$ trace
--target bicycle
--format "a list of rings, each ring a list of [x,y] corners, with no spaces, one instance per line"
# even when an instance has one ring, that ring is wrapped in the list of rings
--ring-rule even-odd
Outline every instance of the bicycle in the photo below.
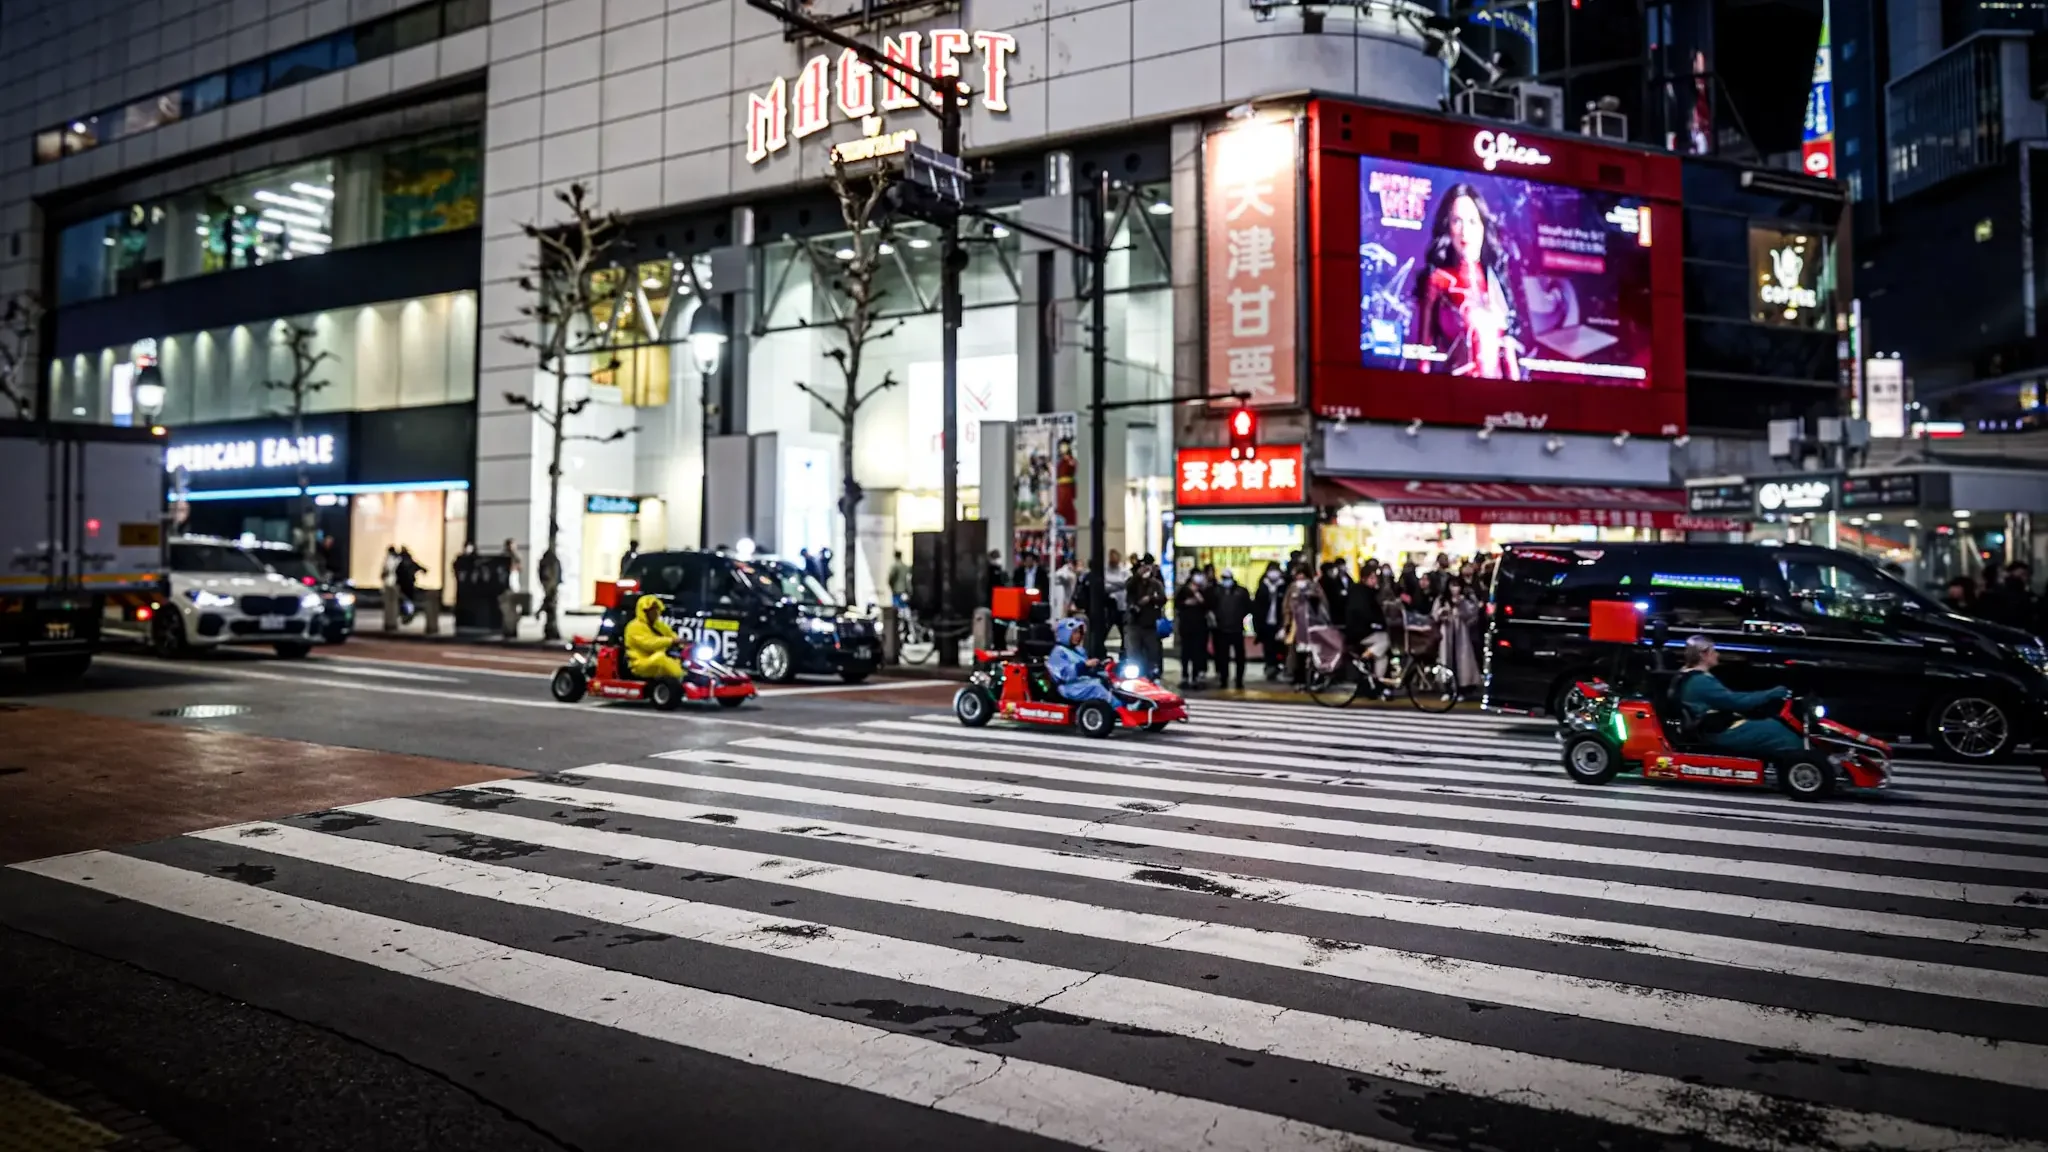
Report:
[[[1462,697],[1454,670],[1441,659],[1441,628],[1433,623],[1425,627],[1410,627],[1402,650],[1388,653],[1389,664],[1398,668],[1391,680],[1383,681],[1374,675],[1370,659],[1353,650],[1337,629],[1316,629],[1310,633],[1311,655],[1306,687],[1313,700],[1327,707],[1349,707],[1370,683],[1385,698],[1404,692],[1415,709],[1433,713],[1449,712]],[[1336,633],[1333,645],[1324,633]],[[1419,638],[1425,643],[1418,649],[1415,641]]]

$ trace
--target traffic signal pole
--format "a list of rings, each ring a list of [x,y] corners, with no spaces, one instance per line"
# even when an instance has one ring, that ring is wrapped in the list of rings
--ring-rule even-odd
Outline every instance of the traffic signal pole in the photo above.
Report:
[[[1087,609],[1089,654],[1098,660],[1105,655],[1108,617],[1106,546],[1106,496],[1105,492],[1107,332],[1106,270],[1110,238],[1108,234],[1111,182],[1106,169],[1099,173],[1091,214],[1090,246],[1091,274],[1091,371],[1092,375],[1089,556],[1094,569]]]
[[[948,213],[941,219],[942,425],[942,539],[937,574],[942,616],[935,631],[940,666],[958,666],[960,631],[947,627],[947,613],[953,602],[953,552],[958,532],[958,348],[963,309],[961,278],[965,261],[957,215]],[[958,160],[963,146],[962,85],[958,77],[942,77],[889,61],[882,52],[773,0],[747,0],[748,5],[824,42],[849,50],[880,75],[894,74],[924,84],[927,96],[919,102],[940,121],[942,153]],[[858,557],[846,557],[843,563],[856,564]]]

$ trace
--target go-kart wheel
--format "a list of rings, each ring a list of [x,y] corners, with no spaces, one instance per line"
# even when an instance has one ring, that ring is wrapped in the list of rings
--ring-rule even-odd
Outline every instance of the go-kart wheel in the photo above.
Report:
[[[575,703],[583,697],[587,690],[587,681],[581,672],[574,668],[566,667],[558,670],[551,679],[551,691],[556,701],[564,703]]]
[[[986,726],[993,717],[995,710],[994,702],[984,689],[970,685],[961,689],[956,695],[954,706],[956,716],[963,725],[976,728]]]
[[[656,708],[665,711],[674,710],[680,705],[682,698],[682,687],[677,681],[670,679],[655,680],[649,687],[647,698]]]
[[[789,646],[781,640],[770,639],[763,642],[755,655],[755,666],[762,679],[775,683],[785,683],[793,681],[796,676],[796,664]]]
[[[721,708],[730,709],[735,709],[743,705],[746,701],[746,697],[719,697],[716,702]]]
[[[1576,782],[1589,785],[1600,785],[1610,782],[1620,770],[1620,759],[1618,754],[1602,737],[1591,735],[1579,735],[1566,744],[1563,754],[1563,764],[1567,772]]]
[[[1784,792],[1795,800],[1812,801],[1824,798],[1833,792],[1835,785],[1835,772],[1833,766],[1825,759],[1817,756],[1803,755],[1788,760],[1778,769],[1778,785]]]
[[[1090,700],[1077,705],[1074,716],[1074,723],[1084,735],[1099,739],[1108,737],[1118,724],[1116,714],[1110,705],[1098,700]]]

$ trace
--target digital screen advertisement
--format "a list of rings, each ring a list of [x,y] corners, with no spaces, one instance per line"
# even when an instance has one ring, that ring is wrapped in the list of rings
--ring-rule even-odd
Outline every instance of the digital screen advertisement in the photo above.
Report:
[[[1484,380],[1563,383],[1639,389],[1648,387],[1652,368],[1651,213],[1647,203],[1617,194],[1545,183],[1503,173],[1466,171],[1374,157],[1359,159],[1361,328],[1360,353],[1363,368]],[[1549,158],[1524,147],[1515,159],[1526,166]]]

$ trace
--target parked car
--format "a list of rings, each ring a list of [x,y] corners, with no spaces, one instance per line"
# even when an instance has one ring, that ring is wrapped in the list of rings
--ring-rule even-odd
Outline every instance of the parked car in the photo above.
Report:
[[[637,595],[658,594],[668,606],[667,617],[690,645],[710,645],[718,662],[749,669],[770,682],[786,682],[801,674],[830,674],[854,684],[868,678],[880,663],[880,648],[874,620],[840,605],[823,585],[794,563],[769,557],[741,559],[726,554],[698,551],[663,551],[636,556],[619,581],[619,605],[606,611],[598,639],[615,637],[628,622]]]
[[[1826,700],[1832,718],[1883,740],[1930,743],[1943,758],[1990,762],[2048,734],[2048,647],[2028,633],[1956,614],[1858,555],[1812,545],[1604,544],[1510,546],[1499,563],[1489,597],[1483,706],[1493,711],[1563,715],[1576,680],[1598,675],[1609,648],[1588,642],[1589,606],[1594,601],[1631,601],[1646,618],[1664,621],[1667,645],[1680,646],[1694,633],[1711,637],[1722,656],[1716,675],[1737,691],[1780,685]]]
[[[316,592],[322,599],[322,612],[318,628],[325,642],[331,644],[342,644],[354,632],[357,597],[352,587],[323,571],[298,550],[286,544],[274,542],[259,542],[248,546],[274,571]]]
[[[318,592],[272,570],[256,551],[233,541],[206,537],[175,537],[168,547],[169,595],[150,620],[150,643],[160,654],[173,657],[225,645],[269,645],[282,657],[301,658],[325,638],[320,626],[325,606]]]

